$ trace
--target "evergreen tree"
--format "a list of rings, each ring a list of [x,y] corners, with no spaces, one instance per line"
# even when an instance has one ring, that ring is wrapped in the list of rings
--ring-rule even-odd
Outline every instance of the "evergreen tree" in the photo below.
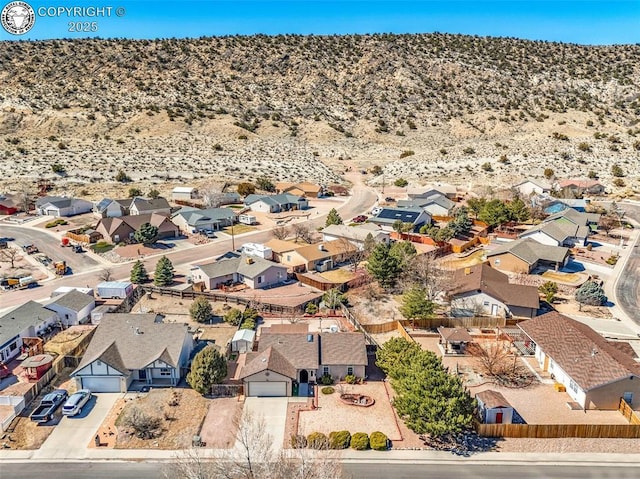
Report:
[[[149,281],[149,276],[143,263],[138,259],[134,264],[131,271],[130,277],[130,281],[135,284],[140,284],[145,283]]]
[[[522,199],[518,197],[508,204],[509,219],[513,221],[520,222],[524,222],[530,218],[530,211]]]
[[[343,223],[343,221],[341,217],[335,208],[332,208],[329,212],[327,217],[326,220],[325,226],[336,225],[344,224]]]
[[[367,268],[368,272],[378,281],[383,288],[391,288],[394,284],[401,270],[399,261],[396,256],[390,254],[391,247],[385,243],[381,243],[376,245],[368,259]]]
[[[367,256],[372,252],[376,245],[376,242],[371,233],[368,233],[366,237],[365,238],[363,245],[363,249],[365,253]]]
[[[470,198],[467,202],[468,207],[473,213],[475,218],[479,218],[478,217],[480,213],[484,208],[486,204],[486,199],[483,197],[479,198]]]
[[[547,281],[538,288],[541,293],[545,295],[545,299],[550,305],[553,301],[558,291],[558,284],[552,281]]]
[[[212,307],[210,303],[206,298],[202,296],[196,297],[189,310],[191,318],[195,321],[199,323],[205,323],[211,317],[212,311]]]
[[[187,382],[194,390],[203,395],[209,393],[212,385],[222,383],[227,375],[227,365],[224,357],[212,345],[207,346],[194,357],[190,371],[187,375]]]
[[[432,316],[436,305],[426,297],[426,291],[422,288],[418,286],[413,286],[402,295],[402,304],[399,311],[409,320],[416,319],[426,319]]]
[[[594,281],[587,281],[576,290],[575,297],[582,307],[582,304],[599,306],[604,304],[607,302],[607,298],[602,287]]]
[[[154,226],[149,223],[143,223],[140,227],[134,234],[134,239],[138,242],[146,245],[155,243],[157,241],[158,231],[158,227]]]
[[[154,284],[159,287],[170,285],[173,281],[174,270],[173,266],[171,262],[166,256],[162,256],[157,263],[154,275]]]
[[[417,252],[414,245],[409,241],[400,241],[394,243],[391,247],[389,251],[390,255],[394,256],[398,261],[399,267],[401,271],[405,270],[412,259],[416,256]]]
[[[345,297],[337,288],[333,288],[326,291],[323,296],[322,300],[326,307],[333,310],[337,308],[346,301]]]
[[[495,227],[507,222],[510,218],[510,213],[505,203],[497,198],[486,203],[478,216],[479,219],[492,227]]]
[[[255,193],[256,189],[254,185],[252,183],[246,182],[245,182],[238,184],[237,191],[241,196],[247,196]]]

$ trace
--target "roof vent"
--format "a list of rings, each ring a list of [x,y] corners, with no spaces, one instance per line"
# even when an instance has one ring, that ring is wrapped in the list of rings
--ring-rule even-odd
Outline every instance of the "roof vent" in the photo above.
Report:
[[[307,342],[313,342],[313,334],[308,334],[307,337]]]
[[[136,327],[134,331],[134,332],[136,335],[140,335],[144,333],[142,332],[141,332],[139,327]]]
[[[323,242],[322,244],[321,242],[319,245],[318,243],[318,250],[321,251],[325,251],[324,246]]]
[[[253,264],[254,260],[252,258],[248,257],[245,260],[246,264]]]

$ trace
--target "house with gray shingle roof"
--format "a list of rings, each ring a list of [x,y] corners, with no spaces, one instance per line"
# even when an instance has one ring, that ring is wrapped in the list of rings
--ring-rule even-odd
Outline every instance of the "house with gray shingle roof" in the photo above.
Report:
[[[305,197],[284,193],[280,194],[272,195],[266,195],[252,194],[247,196],[244,201],[245,206],[249,207],[253,211],[271,213],[277,213],[282,211],[301,210],[309,208],[308,201]]]
[[[516,325],[526,334],[541,369],[549,372],[558,383],[563,384],[569,397],[584,409],[591,409],[616,410],[622,397],[631,405],[640,398],[640,366],[629,343],[609,341],[588,326],[554,311]]]
[[[162,323],[156,314],[118,314],[108,313],[103,316],[79,365],[71,375],[76,379],[79,388],[85,388],[95,392],[127,392],[134,382],[155,387],[176,386],[185,373],[193,347],[193,338],[186,325],[181,323]]]
[[[393,224],[398,221],[412,224],[414,228],[416,228],[426,224],[430,224],[432,219],[430,214],[421,208],[403,208],[385,207],[375,216],[369,218],[368,222],[378,225],[385,231],[393,231]]]
[[[47,328],[55,325],[58,321],[58,315],[53,311],[34,301],[28,301],[22,305],[0,316],[0,361],[8,361],[21,353],[21,349],[23,345],[23,338],[28,337],[35,337],[42,334]]]
[[[243,254],[229,253],[213,263],[198,265],[191,270],[192,279],[194,283],[203,283],[208,290],[218,289],[225,285],[230,285],[236,283],[243,283],[253,289],[260,289],[273,286],[287,279],[287,267],[259,257]]]
[[[591,232],[592,228],[596,228],[599,221],[600,215],[592,213],[582,213],[570,208],[568,208],[547,218],[541,223],[525,231],[518,236],[521,238],[530,238],[547,245],[572,247],[578,245],[583,246]]]
[[[216,231],[233,224],[236,220],[236,214],[232,209],[226,208],[214,208],[202,209],[191,207],[183,207],[171,216],[171,220],[183,233],[188,234],[197,233],[201,231]]]
[[[68,217],[89,212],[93,209],[93,204],[90,202],[82,199],[67,197],[46,196],[36,200],[35,207],[38,215],[45,215],[57,217]]]
[[[89,321],[91,312],[96,306],[94,297],[74,289],[64,294],[56,297],[45,305],[46,308],[56,312],[62,323],[66,326],[78,325]]]
[[[449,216],[457,204],[442,194],[438,193],[435,193],[423,198],[422,197],[405,200],[398,200],[397,207],[402,208],[421,208],[423,209],[432,216]]]
[[[538,267],[546,269],[552,269],[557,270],[565,266],[568,261],[570,254],[569,248],[564,247],[554,246],[540,243],[531,238],[522,238],[517,240],[508,242],[500,245],[496,248],[486,253],[487,258],[493,268],[503,271],[518,273],[529,273]]]
[[[317,383],[324,374],[339,380],[350,374],[359,377],[364,377],[368,362],[364,335],[360,333],[319,333],[297,332],[286,333],[273,332],[266,328],[260,334],[257,353],[248,353],[240,377],[244,382],[246,396],[291,396],[294,390],[298,390],[300,395],[304,396],[311,392],[308,385]]]

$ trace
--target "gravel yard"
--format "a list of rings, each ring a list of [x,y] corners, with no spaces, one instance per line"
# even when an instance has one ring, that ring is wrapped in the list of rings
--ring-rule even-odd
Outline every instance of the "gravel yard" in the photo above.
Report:
[[[239,401],[236,396],[231,398],[217,398],[210,400],[208,411],[201,428],[200,432],[201,440],[205,442],[207,448],[231,448],[235,444],[236,432],[236,422],[240,417],[242,411],[243,403]]]

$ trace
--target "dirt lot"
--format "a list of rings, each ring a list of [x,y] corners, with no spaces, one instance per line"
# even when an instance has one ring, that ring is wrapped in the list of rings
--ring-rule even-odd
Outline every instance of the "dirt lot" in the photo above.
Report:
[[[237,397],[231,398],[216,398],[209,401],[209,407],[200,432],[201,440],[205,442],[207,448],[231,448],[235,443],[235,437],[237,429],[235,425],[241,414],[243,406],[243,402],[239,401]]]
[[[117,434],[116,448],[142,449],[146,448],[175,449],[191,447],[193,435],[198,435],[202,423],[207,413],[210,401],[190,389],[167,388],[169,389],[152,389],[149,393],[140,395],[132,394],[130,398],[126,398],[126,405],[116,420]],[[145,413],[161,418],[161,429],[158,436],[152,439],[142,439],[135,436],[129,428],[125,426],[125,419],[132,407],[138,407]],[[175,393],[177,398],[177,404],[173,406],[169,405]]]
[[[46,279],[48,277],[42,266],[33,259],[29,260],[28,255],[21,250],[16,244],[10,244],[10,247],[19,251],[15,257],[14,266],[12,269],[10,263],[3,257],[0,263],[0,277],[6,278],[31,276],[38,281]]]
[[[48,353],[53,353],[57,355],[65,355],[74,350],[83,340],[87,336],[96,328],[92,325],[78,325],[76,326],[72,326],[65,330],[58,333],[50,340],[45,343],[44,347],[44,351]]]
[[[379,293],[376,297],[368,298],[366,293],[368,286],[363,287],[351,290],[347,293],[347,298],[352,306],[351,310],[361,324],[379,324],[388,322],[397,319],[404,318],[399,310],[398,298],[392,295]]]

